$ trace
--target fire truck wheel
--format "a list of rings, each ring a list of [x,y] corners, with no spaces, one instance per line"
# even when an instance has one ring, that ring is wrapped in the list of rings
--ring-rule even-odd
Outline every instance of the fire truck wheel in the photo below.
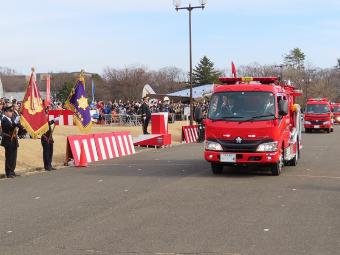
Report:
[[[331,129],[329,128],[325,130],[327,131],[325,132],[330,133],[331,131]]]
[[[281,173],[284,163],[284,160],[283,151],[280,157],[278,162],[271,167],[271,171],[273,176],[279,176]]]
[[[223,165],[221,164],[211,163],[211,167],[213,174],[218,175],[222,174],[223,170]]]
[[[312,131],[308,128],[306,128],[305,131],[305,133],[310,133]]]
[[[334,128],[332,126],[331,131],[332,132],[334,132]]]

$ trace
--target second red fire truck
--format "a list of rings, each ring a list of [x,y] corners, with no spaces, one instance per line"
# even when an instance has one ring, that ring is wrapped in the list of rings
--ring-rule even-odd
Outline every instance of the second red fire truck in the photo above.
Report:
[[[333,132],[334,129],[333,124],[334,126],[333,119],[333,114],[331,110],[331,102],[326,98],[310,98],[312,99],[308,99],[306,105],[304,115],[304,124],[305,132],[308,133],[312,132],[314,130],[323,130],[327,132],[328,133]]]
[[[287,84],[279,83],[278,78],[274,77],[255,78],[251,77],[245,77],[241,78],[221,78],[219,79],[224,84],[216,87],[211,99],[208,116],[205,122],[206,132],[205,152],[204,153],[206,160],[211,163],[212,173],[221,175],[224,165],[258,165],[271,167],[270,168],[273,175],[280,175],[284,165],[296,165],[300,156],[301,142],[301,115],[300,106],[295,103],[295,98],[302,95],[302,92]]]

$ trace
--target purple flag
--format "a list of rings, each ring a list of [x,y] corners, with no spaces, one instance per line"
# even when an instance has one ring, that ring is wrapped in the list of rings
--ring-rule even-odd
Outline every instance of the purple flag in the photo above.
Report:
[[[74,119],[77,126],[83,131],[88,129],[91,128],[92,122],[91,120],[90,109],[85,89],[85,81],[83,77],[80,77],[77,81],[75,86],[72,90],[65,104],[66,108],[74,112],[75,119],[74,117]]]

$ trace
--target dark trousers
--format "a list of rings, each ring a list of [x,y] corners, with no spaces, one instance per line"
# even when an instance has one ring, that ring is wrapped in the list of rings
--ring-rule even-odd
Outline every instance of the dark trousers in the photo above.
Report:
[[[7,146],[9,147],[5,147],[5,172],[7,177],[15,174],[16,163],[17,159],[17,147],[15,146]]]
[[[147,130],[150,119],[151,118],[145,117],[147,118],[143,118],[143,134],[147,134],[148,133]]]
[[[53,143],[47,143],[42,145],[43,147],[43,153],[44,169],[46,170],[50,170],[52,168],[53,150]]]
[[[205,125],[204,127],[203,123],[198,123],[198,138],[197,142],[204,142],[205,138]]]

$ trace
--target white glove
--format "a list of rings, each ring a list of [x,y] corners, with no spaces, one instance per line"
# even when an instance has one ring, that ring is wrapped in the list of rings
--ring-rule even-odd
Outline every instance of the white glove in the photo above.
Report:
[[[14,121],[15,124],[18,124],[20,120],[20,116],[17,116]]]

